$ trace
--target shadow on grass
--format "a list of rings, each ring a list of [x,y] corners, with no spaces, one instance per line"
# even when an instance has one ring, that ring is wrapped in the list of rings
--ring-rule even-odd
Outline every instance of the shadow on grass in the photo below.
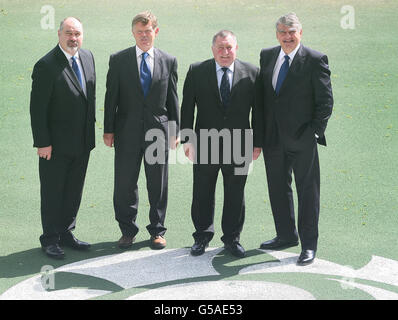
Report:
[[[91,248],[87,251],[79,251],[67,248],[64,248],[65,254],[65,258],[61,260],[58,260],[47,257],[40,247],[18,252],[5,256],[0,256],[0,278],[12,278],[36,274],[40,273],[43,266],[50,266],[55,269],[65,265],[84,260],[104,256],[121,253],[125,251],[118,248],[116,242],[104,242],[102,243],[92,244]],[[138,250],[150,246],[149,240],[139,242],[134,243],[130,250]]]
[[[271,262],[268,255],[261,251],[253,249],[246,252],[246,257],[242,259],[238,259],[230,254],[225,250],[220,251],[212,258],[212,266],[219,275],[203,276],[193,274],[187,278],[159,282],[126,289],[111,281],[93,276],[71,272],[59,271],[55,273],[54,288],[47,290],[48,292],[72,288],[85,288],[95,290],[102,290],[107,291],[106,295],[110,298],[115,294],[121,293],[124,298],[136,293],[139,290],[145,290],[159,288],[170,285],[177,284],[207,281],[215,281],[233,277],[239,275],[239,271],[247,267],[266,262]],[[128,251],[136,251],[143,249],[149,248],[150,242],[147,240],[134,243],[130,250],[122,250],[118,248],[116,242],[106,242],[93,244],[89,251],[78,251],[66,248],[65,251],[65,259],[61,260],[55,260],[48,257],[42,252],[41,248],[36,248],[11,254],[7,256],[0,257],[0,278],[6,278],[27,277],[39,274],[44,266],[51,266],[52,269],[56,269],[65,265],[85,260],[118,254]],[[141,262],[147,259],[149,264],[152,260],[152,256],[144,258]],[[169,253],[165,252],[164,259],[170,258]],[[114,269],[118,271],[120,266],[116,264]],[[126,264],[123,260],[120,265]],[[167,269],[167,265],[163,266]]]
[[[95,298],[96,300],[111,299],[124,299],[129,298],[137,294],[148,290],[183,284],[190,284],[213,281],[220,281],[228,279],[233,279],[238,276],[240,271],[246,267],[264,263],[269,263],[277,261],[273,257],[260,250],[254,249],[246,251],[246,255],[244,258],[240,259],[233,256],[224,249],[219,252],[212,260],[212,266],[218,274],[216,275],[199,276],[195,277],[193,274],[190,278],[179,279],[144,285],[125,289],[112,292],[100,297]],[[195,259],[200,259],[200,257],[196,257]]]

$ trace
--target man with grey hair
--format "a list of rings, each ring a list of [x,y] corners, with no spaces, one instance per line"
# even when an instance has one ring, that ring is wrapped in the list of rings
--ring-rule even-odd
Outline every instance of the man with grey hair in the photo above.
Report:
[[[165,222],[168,194],[168,154],[169,146],[174,150],[178,144],[179,108],[177,92],[177,62],[176,58],[153,46],[159,31],[157,19],[149,10],[136,15],[132,22],[132,32],[136,45],[111,55],[109,62],[109,68],[107,76],[105,101],[104,132],[103,139],[107,147],[115,147],[114,210],[122,235],[118,242],[118,246],[123,249],[131,247],[139,230],[136,220],[138,212],[138,179],[142,161],[144,161],[148,195],[150,205],[148,231],[150,235],[150,245],[152,249],[163,249],[166,245],[165,233],[166,231]],[[157,156],[163,160],[152,162],[146,155],[151,143],[145,139],[148,132],[159,132],[156,142],[160,145],[157,151]]]
[[[302,250],[297,262],[299,266],[309,264],[314,261],[317,248],[320,199],[320,175],[317,144],[326,145],[325,132],[328,120],[332,114],[333,97],[327,56],[301,44],[302,30],[301,24],[295,13],[290,13],[279,18],[276,24],[276,36],[281,46],[261,50],[260,63],[261,70],[257,88],[258,100],[256,109],[258,122],[255,130],[259,130],[258,135],[262,135],[263,154],[265,163],[270,201],[276,229],[276,238],[262,243],[260,248],[273,250],[297,245],[300,238]],[[298,199],[298,234],[296,230],[292,188],[291,189],[292,173],[294,173]]]
[[[39,170],[41,189],[41,217],[43,229],[43,233],[40,238],[43,251],[50,257],[58,259],[64,258],[64,252],[61,246],[67,246],[80,250],[88,249],[91,245],[75,238],[71,231],[75,228],[76,218],[81,200],[86,171],[89,159],[90,151],[95,147],[95,86],[96,82],[94,60],[92,53],[81,48],[83,41],[83,27],[80,21],[73,17],[68,17],[61,22],[58,32],[59,44],[35,64],[32,75],[32,87],[30,105],[31,123],[34,143],[39,157]]]
[[[278,28],[281,26],[288,26],[297,30],[301,31],[302,30],[302,26],[297,16],[294,12],[290,12],[292,13],[289,13],[280,17],[275,24],[276,30],[280,30]]]
[[[247,145],[252,148],[253,142],[245,134],[250,128],[249,114],[254,106],[255,80],[258,74],[258,68],[248,63],[236,59],[238,47],[236,37],[231,31],[222,30],[213,37],[212,50],[214,58],[201,62],[192,64],[189,68],[183,88],[183,100],[181,108],[181,130],[186,129],[193,130],[195,109],[196,113],[195,131],[197,139],[196,145],[186,140],[181,136],[186,156],[194,162],[193,169],[193,197],[191,209],[191,215],[195,229],[193,235],[195,243],[191,248],[191,254],[195,256],[202,255],[214,235],[215,191],[218,173],[222,172],[224,184],[224,202],[222,216],[222,227],[223,235],[221,239],[224,243],[227,250],[236,257],[245,257],[245,251],[239,242],[245,216],[244,189],[247,178],[247,171],[237,175],[236,169],[240,166],[232,156],[236,147],[240,150],[247,150]],[[214,139],[202,138],[203,131],[221,133]],[[225,139],[219,139],[223,132],[231,138],[229,142]],[[213,163],[212,159],[215,153],[218,161]],[[252,154],[250,149],[249,156],[251,161]],[[218,147],[212,148],[214,142]],[[237,132],[237,137],[232,134]]]

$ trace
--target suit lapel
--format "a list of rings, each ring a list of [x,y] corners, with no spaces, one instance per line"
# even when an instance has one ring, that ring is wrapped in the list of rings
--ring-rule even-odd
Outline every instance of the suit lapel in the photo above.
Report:
[[[153,73],[151,82],[151,86],[148,93],[147,97],[149,96],[153,87],[156,82],[160,81],[162,73],[163,57],[161,53],[158,49],[154,48],[154,58]],[[134,46],[132,51],[131,52],[133,64],[132,68],[135,70],[136,77],[135,78],[137,85],[137,86],[143,95],[143,91],[139,74],[139,67],[137,63],[136,50],[136,46]]]
[[[271,58],[270,61],[266,67],[265,71],[266,79],[266,83],[270,86],[272,90],[269,91],[271,91],[276,95],[275,91],[273,88],[272,83],[273,73],[277,59],[279,55],[281,48],[280,46],[276,47],[275,47],[271,54]]]
[[[142,93],[143,96],[143,92],[139,76],[139,67],[137,61],[136,46],[134,46],[130,49],[129,53],[129,57],[127,63],[126,68],[131,70],[130,74],[132,75],[132,79],[136,86],[138,91]]]
[[[158,49],[154,48],[154,60],[153,73],[150,92],[154,85],[154,83],[155,83],[159,81],[161,77],[162,67],[162,55],[160,51]]]
[[[305,56],[303,48],[303,47],[300,43],[300,46],[293,60],[289,69],[289,72],[293,74],[297,73],[300,69],[303,63]]]
[[[218,108],[219,106],[222,110],[222,103],[218,85],[216,70],[216,66],[215,61],[214,59],[211,59],[209,64],[208,65],[208,70],[207,74],[210,87],[211,94],[215,96],[218,102]]]
[[[89,58],[85,51],[79,50],[79,56],[83,71],[82,69],[82,71],[84,75],[86,91],[87,97],[86,95],[86,99],[88,97],[90,93],[89,91],[90,89],[88,85],[88,80],[92,71],[93,70],[89,70]]]
[[[232,102],[233,95],[236,93],[237,89],[237,83],[241,80],[243,75],[241,65],[239,60],[235,60],[234,67],[233,78],[231,92],[231,100]]]
[[[58,45],[57,45],[55,53],[58,61],[64,73],[70,79],[73,84],[83,97],[87,98],[86,97],[79,83],[77,78],[68,61],[65,55],[61,50]]]
[[[301,70],[305,57],[303,47],[300,43],[300,46],[289,68],[288,72],[280,90],[280,94],[282,92],[291,85],[294,84],[294,79],[296,78],[296,74],[298,74]]]

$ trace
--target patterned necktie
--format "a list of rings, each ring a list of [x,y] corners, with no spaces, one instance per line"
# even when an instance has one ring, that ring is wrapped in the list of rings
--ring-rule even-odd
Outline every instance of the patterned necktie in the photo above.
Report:
[[[229,106],[230,100],[230,85],[227,73],[228,68],[224,67],[222,69],[224,73],[223,74],[220,86],[220,93],[222,100],[223,104],[225,108]]]
[[[149,68],[146,62],[146,57],[149,55],[147,54],[149,53],[146,52],[142,53],[142,58],[140,68],[140,79],[145,97],[146,97],[149,91],[151,84],[151,73]]]
[[[78,65],[76,61],[76,58],[74,56],[70,59],[72,59],[72,68],[75,73],[78,80],[80,84],[81,88],[83,88],[82,79],[80,71]]]
[[[284,80],[288,72],[289,68],[289,57],[290,56],[286,55],[284,56],[285,60],[281,67],[279,72],[275,89],[275,91],[278,95]]]

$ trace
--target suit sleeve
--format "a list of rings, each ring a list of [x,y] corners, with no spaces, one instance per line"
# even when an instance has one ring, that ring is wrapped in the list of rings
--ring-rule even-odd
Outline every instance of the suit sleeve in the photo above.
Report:
[[[94,115],[94,122],[96,122],[96,77],[95,64],[95,60],[93,55],[91,51],[90,52],[90,53],[93,65],[93,72],[94,80],[93,89],[93,93]]]
[[[314,117],[312,121],[311,125],[317,135],[321,138],[323,138],[326,129],[327,123],[331,115],[333,106],[333,98],[331,82],[330,77],[330,72],[328,64],[328,59],[326,55],[323,55],[319,60],[312,74],[312,78],[311,79],[314,90],[315,110]]]
[[[183,92],[183,99],[181,109],[181,129],[193,129],[194,115],[196,102],[194,90],[192,64],[189,69],[184,83]],[[181,143],[187,142],[182,139],[181,137]]]
[[[32,85],[30,105],[31,124],[33,137],[34,147],[46,147],[51,145],[51,139],[49,125],[49,112],[54,80],[45,62],[41,60],[34,67],[32,74]]]
[[[170,134],[177,137],[179,133],[180,119],[179,105],[177,89],[178,76],[177,71],[177,62],[176,58],[174,58],[170,72],[170,76],[169,79],[167,96],[166,107],[168,111],[168,115],[169,123],[171,131]]]
[[[257,74],[255,82],[255,86],[254,107],[252,113],[252,117],[253,139],[253,147],[262,147],[264,138],[263,139],[264,131],[264,96],[263,83],[262,74],[260,70]]]
[[[119,78],[117,64],[113,55],[109,59],[109,67],[107,75],[106,86],[105,102],[104,111],[104,133],[114,133],[115,121],[118,103],[119,94]]]

